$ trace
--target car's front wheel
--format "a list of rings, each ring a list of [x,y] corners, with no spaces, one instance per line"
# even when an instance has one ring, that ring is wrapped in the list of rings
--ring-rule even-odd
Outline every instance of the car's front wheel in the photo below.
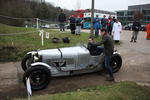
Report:
[[[113,72],[114,73],[118,72],[120,69],[122,65],[122,59],[120,55],[118,54],[114,54],[111,59],[111,64]]]
[[[36,67],[32,67],[26,70],[24,76],[23,75],[23,80],[26,87],[26,79],[29,78],[30,79],[31,89],[34,90],[34,91],[43,89],[47,87],[50,81],[50,78],[51,74],[49,69],[43,66],[34,66]]]

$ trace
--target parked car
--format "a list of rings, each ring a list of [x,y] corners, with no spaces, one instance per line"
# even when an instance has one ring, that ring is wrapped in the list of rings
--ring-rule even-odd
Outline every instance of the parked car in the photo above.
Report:
[[[70,29],[70,24],[69,23],[65,25],[66,30],[67,29]]]
[[[132,30],[132,25],[134,24],[131,23],[129,24],[128,24],[124,26],[124,30]]]
[[[142,31],[146,31],[147,29],[146,30],[146,25],[141,25],[140,31],[141,30]]]
[[[54,29],[58,29],[59,28],[59,24],[50,24],[50,28]]]
[[[50,27],[50,25],[48,24],[43,25],[39,26],[42,28],[49,29]]]
[[[23,59],[21,64],[23,69],[25,72],[23,77],[24,85],[26,82],[26,78],[29,78],[31,83],[31,86],[32,90],[39,90],[43,89],[47,87],[51,79],[51,77],[56,77],[63,76],[76,75],[86,73],[94,72],[99,71],[104,69],[104,53],[99,54],[95,55],[90,55],[90,52],[85,45],[81,44],[81,45],[73,47],[61,48],[55,49],[51,49],[35,51],[28,52]],[[113,73],[118,72],[122,65],[122,59],[120,55],[117,51],[114,51],[113,55],[111,59],[111,64],[113,71]]]

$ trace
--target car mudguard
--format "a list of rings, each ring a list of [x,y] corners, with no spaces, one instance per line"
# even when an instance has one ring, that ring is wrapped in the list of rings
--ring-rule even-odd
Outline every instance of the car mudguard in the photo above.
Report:
[[[31,63],[31,67],[39,66],[43,66],[49,69],[50,71],[52,68],[52,67],[45,63],[41,62],[36,62],[32,64]]]
[[[30,54],[34,54],[38,52],[36,51],[32,51],[27,53],[29,55]]]

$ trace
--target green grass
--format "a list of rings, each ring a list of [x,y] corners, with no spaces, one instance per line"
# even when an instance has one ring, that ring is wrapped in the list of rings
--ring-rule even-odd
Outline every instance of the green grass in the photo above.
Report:
[[[9,33],[13,33],[24,32],[31,31],[35,31],[35,29],[33,28],[26,28],[20,27],[16,27],[12,26],[14,27],[3,24],[0,24],[0,33],[7,33],[5,34]]]
[[[46,37],[44,41],[44,45],[42,48],[41,43],[41,37],[40,37],[38,32],[34,33],[27,34],[21,35],[4,36],[0,36],[0,54],[1,54],[0,58],[0,62],[16,61],[21,60],[21,59],[24,55],[26,53],[33,50],[42,49],[46,49],[59,48],[66,47],[75,46],[79,43],[87,43],[88,41],[89,34],[85,33],[81,33],[81,36],[72,35],[70,32],[62,33],[58,32],[60,31],[49,30],[45,30],[46,32],[50,32],[50,39],[46,39]],[[36,29],[32,28],[26,28],[14,27],[1,24],[0,25],[0,33],[7,34],[12,33],[25,32],[36,31]],[[54,37],[61,38],[65,37],[69,37],[71,39],[71,43],[67,44],[63,43],[63,42],[56,44],[51,42],[51,39]]]
[[[150,100],[150,88],[143,87],[136,84],[137,83],[129,82],[119,82],[121,83],[116,83],[112,85],[104,86],[99,86],[92,88],[81,89],[80,92],[78,89],[78,91],[63,93],[54,94],[48,95],[38,96],[34,95],[32,98],[32,100]],[[27,100],[25,99],[13,99],[16,100]]]

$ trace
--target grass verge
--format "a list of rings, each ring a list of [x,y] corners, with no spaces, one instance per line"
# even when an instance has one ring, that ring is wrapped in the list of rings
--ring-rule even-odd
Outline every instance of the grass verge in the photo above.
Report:
[[[38,32],[34,33],[19,35],[4,36],[0,36],[0,62],[4,62],[15,61],[21,60],[24,55],[28,52],[33,50],[44,49],[60,48],[65,47],[75,46],[79,43],[87,43],[88,41],[89,34],[85,33],[81,33],[81,35],[79,36],[73,35],[69,32],[61,33],[59,31],[49,30],[45,30],[45,31],[50,33],[50,39],[44,39],[44,45],[42,48],[41,43],[41,37],[40,37]],[[24,32],[36,31],[36,29],[32,28],[26,28],[14,27],[1,24],[0,25],[0,33],[7,34],[13,33]],[[68,37],[71,39],[71,43],[67,44],[63,43],[64,42],[58,43],[52,43],[51,41],[53,37],[61,38]],[[44,37],[46,37],[45,35]]]
[[[62,93],[49,95],[47,94],[42,96],[36,96],[36,95],[32,97],[32,100],[150,100],[150,88],[148,88],[140,86],[133,82],[119,82],[121,83],[116,83],[112,85],[104,86],[99,86],[92,88],[87,88],[72,92]],[[19,98],[21,99],[13,99],[16,100],[25,100],[27,99],[23,99]]]

